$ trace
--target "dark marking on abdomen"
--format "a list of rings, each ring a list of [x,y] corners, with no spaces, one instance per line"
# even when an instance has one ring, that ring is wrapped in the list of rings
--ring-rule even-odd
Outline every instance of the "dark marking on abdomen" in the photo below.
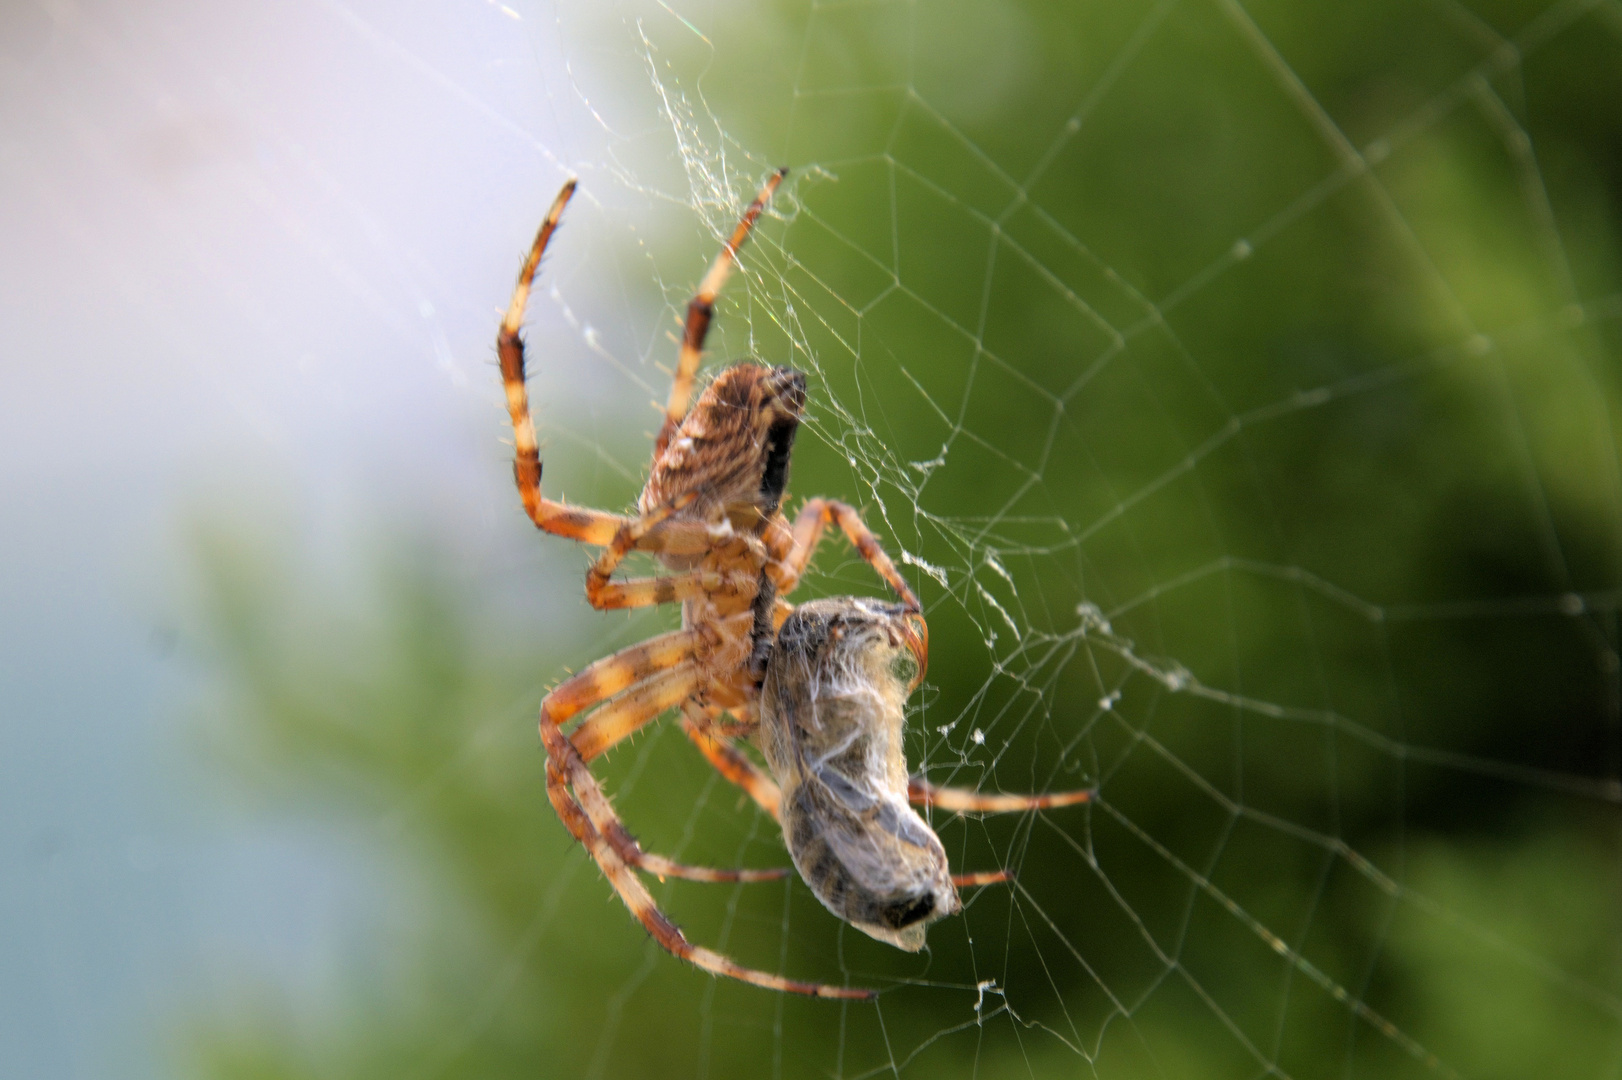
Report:
[[[918,896],[901,900],[881,907],[879,913],[884,924],[896,930],[902,930],[925,918],[935,909],[935,899],[932,893],[926,892]]]
[[[774,422],[768,429],[766,437],[766,454],[760,489],[760,495],[763,512],[769,516],[777,511],[787,482],[787,474],[790,457],[799,422],[798,417],[785,417]]]

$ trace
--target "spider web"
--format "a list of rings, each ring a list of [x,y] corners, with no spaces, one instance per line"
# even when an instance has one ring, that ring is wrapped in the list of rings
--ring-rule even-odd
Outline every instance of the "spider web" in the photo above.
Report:
[[[206,82],[229,107],[135,145],[132,155],[164,185],[217,151],[233,171],[233,201],[143,212],[148,224],[185,223],[174,261],[197,279],[167,306],[142,284],[143,248],[110,258],[110,287],[230,420],[358,501],[377,477],[331,481],[358,424],[388,467],[436,478],[391,499],[450,539],[394,574],[398,599],[359,646],[326,627],[331,595],[221,587],[233,619],[294,625],[282,638],[210,632],[247,657],[228,727],[268,739],[270,770],[371,808],[354,832],[407,863],[390,940],[287,1016],[256,997],[196,1024],[204,1072],[330,1074],[1354,1076],[1622,1075],[1622,945],[1615,927],[1622,723],[1616,614],[1622,581],[1622,475],[1615,452],[1622,278],[1616,240],[1622,8],[1615,0],[1367,6],[1185,0],[1064,7],[848,2],[765,8],[656,1],[558,8],[477,1],[409,15],[331,1],[273,29],[310,34],[336,71],[393,70],[413,94],[369,110],[355,128],[433,131],[404,204],[384,193],[408,157],[367,169],[293,119],[301,85],[257,97],[252,55],[226,65],[174,34],[149,58],[112,11],[51,7],[57,33],[151,99]],[[933,781],[1002,793],[1096,787],[1091,806],[1001,817],[932,816],[956,869],[1011,869],[1012,884],[975,889],[913,958],[838,925],[801,886],[658,884],[654,893],[692,939],[772,972],[883,989],[876,1005],[801,1001],[702,976],[645,940],[544,806],[532,716],[548,679],[670,625],[668,611],[609,617],[582,610],[579,551],[517,533],[488,340],[523,243],[565,175],[582,179],[530,305],[532,387],[551,493],[614,509],[635,498],[689,293],[763,178],[779,163],[792,168],[719,304],[708,364],[752,356],[808,372],[811,398],[790,477],[793,500],[820,493],[855,503],[926,602],[931,676],[914,702],[908,759]],[[622,814],[651,850],[714,865],[784,865],[777,829],[700,763],[680,735],[660,727],[611,755],[600,771]],[[98,246],[95,194],[41,184],[53,167],[20,137],[6,159],[82,252]],[[833,540],[798,596],[883,592],[872,571]],[[335,286],[348,336],[324,341],[305,309],[330,302],[282,283],[310,265]],[[219,375],[212,346],[242,325],[265,373]],[[465,408],[465,427],[417,447],[380,429]],[[88,95],[45,110],[97,156]],[[289,212],[281,172],[322,193],[319,210]],[[245,205],[296,255],[247,243]],[[49,80],[13,63],[8,86],[41,93]],[[267,280],[242,251],[292,259]],[[215,552],[216,577],[264,577]]]
[[[943,30],[944,16],[912,5],[818,5],[787,18],[767,60],[748,31],[729,42],[730,11],[629,12],[608,36],[639,62],[662,121],[652,162],[617,144],[609,174],[629,192],[687,209],[712,250],[772,163],[795,166],[724,305],[713,356],[757,355],[813,373],[812,416],[797,455],[795,487],[858,501],[927,598],[937,677],[914,718],[914,758],[935,781],[1010,792],[1098,785],[1092,810],[938,824],[958,864],[1014,868],[1011,890],[973,895],[961,927],[937,927],[931,959],[908,968],[844,933],[837,952],[840,981],[899,980],[874,1009],[841,1009],[836,1043],[809,1071],[843,1075],[1089,1071],[1110,1075],[1474,1074],[1492,1060],[1493,1037],[1456,1016],[1471,978],[1499,979],[1489,1013],[1563,998],[1590,1016],[1593,1057],[1568,1050],[1569,1076],[1617,1069],[1621,1010],[1614,961],[1582,974],[1526,938],[1507,913],[1527,899],[1468,900],[1448,874],[1537,873],[1479,859],[1453,815],[1483,814],[1533,849],[1528,828],[1615,805],[1619,795],[1614,599],[1619,492],[1613,428],[1616,280],[1582,273],[1530,124],[1545,64],[1580,35],[1618,49],[1614,7],[1571,2],[1494,17],[1435,4],[1411,28],[1452,41],[1446,61],[1373,53],[1314,57],[1312,35],[1378,36],[1368,24],[1323,25],[1302,10],[1161,2],[1083,18],[1086,60],[1070,70],[1030,41],[1040,17],[993,6]],[[1518,589],[1489,573],[1462,588],[1382,566],[1363,549],[1424,526],[1383,504],[1407,485],[1334,465],[1330,453],[1388,458],[1380,468],[1442,467],[1387,423],[1446,430],[1447,453],[1488,454],[1502,507],[1488,527],[1512,530],[1528,559]],[[1529,691],[1514,726],[1550,712],[1537,701],[1586,666],[1593,757],[1472,731],[1452,672],[1425,671],[1447,638],[1468,651],[1495,637]],[[1504,309],[1476,279],[1423,176],[1460,143],[1481,156],[1525,292]],[[738,891],[713,935],[767,965],[820,952],[787,947],[820,913],[796,894],[755,906]],[[1547,377],[1599,402],[1569,429],[1587,462],[1565,477],[1530,385]],[[1200,118],[1226,126],[1220,144],[1196,150],[1216,176],[1120,163]],[[698,1006],[702,1071],[758,1003],[716,989]],[[607,1074],[634,1015],[643,966],[617,998],[593,1066]],[[650,742],[624,774],[620,797],[650,815],[661,767]],[[736,808],[707,781],[675,844],[682,851]],[[874,591],[859,563],[824,555],[817,592]],[[684,307],[696,258],[654,271],[672,324]],[[1033,97],[997,82],[1023,61],[1066,88]],[[725,107],[765,62],[791,73],[745,107]],[[1570,498],[1587,503],[1602,541],[1578,554]],[[1355,269],[1320,270],[1313,245],[1350,243]],[[1529,650],[1567,649],[1563,675],[1524,671]],[[1012,134],[989,123],[999,92],[1025,107]],[[1384,82],[1390,101],[1355,102],[1345,88]],[[1318,498],[1344,498],[1359,511],[1317,518]],[[804,1045],[777,1005],[773,1038]],[[1179,62],[1214,77],[1164,85]],[[793,1010],[813,1030],[833,1020]],[[985,32],[990,60],[966,45]],[[740,851],[759,850],[758,821]]]

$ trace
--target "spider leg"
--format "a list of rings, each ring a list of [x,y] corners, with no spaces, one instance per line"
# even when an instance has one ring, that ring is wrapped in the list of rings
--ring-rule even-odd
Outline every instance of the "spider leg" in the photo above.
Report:
[[[756,579],[748,575],[722,573],[711,570],[696,570],[686,574],[639,578],[611,583],[611,576],[631,550],[641,548],[652,550],[673,550],[673,546],[659,541],[664,528],[669,528],[668,518],[694,501],[695,494],[687,493],[634,519],[624,520],[587,573],[585,591],[589,603],[598,610],[633,608],[678,602],[699,596],[740,592],[756,583]],[[708,526],[703,526],[706,547],[715,542],[709,537]],[[677,522],[677,526],[697,524],[690,522]]]
[[[785,522],[780,518],[774,520],[770,545],[777,551],[788,550],[774,565],[778,569],[774,579],[780,593],[786,594],[796,587],[828,525],[837,523],[858,553],[879,573],[910,610],[921,611],[919,602],[858,512],[843,502],[817,497],[808,500],[795,520],[788,538],[784,538]]]
[[[683,665],[661,674],[603,705],[571,733],[569,741],[587,763],[673,706],[683,705],[683,727],[687,729],[692,694],[701,678],[692,665]],[[789,875],[789,868],[721,870],[684,864],[644,851],[622,824],[599,789],[584,792],[577,788],[575,794],[598,829],[608,837],[623,859],[656,876],[708,882],[752,882],[779,880]],[[747,759],[730,747],[731,752],[748,765]]]
[[[570,733],[569,740],[586,762],[593,760],[667,711],[681,704],[697,690],[704,677],[695,664],[685,662],[651,677],[602,704]]]
[[[712,874],[698,879],[723,881],[758,880],[765,876],[783,876],[786,871],[707,872],[644,854],[619,821],[581,754],[561,730],[551,704],[556,699],[563,705],[558,711],[578,710],[587,692],[570,685],[588,679],[600,685],[606,672],[614,667],[619,654],[593,665],[549,694],[541,707],[540,733],[548,755],[546,778],[548,797],[566,828],[585,846],[628,909],[667,951],[706,970],[770,989],[813,996],[855,999],[872,998],[875,991],[799,981],[741,966],[719,952],[692,945],[661,910],[631,867],[636,866],[656,872],[697,871]],[[686,632],[677,631],[634,648],[646,659],[668,658]],[[691,665],[689,660],[680,660],[668,670],[678,672]]]
[[[588,577],[587,598],[593,607],[600,610],[615,610],[659,605],[684,601],[695,597],[737,594],[757,581],[747,575],[706,570],[697,570],[681,575],[639,578],[600,584]]]
[[[690,630],[678,630],[659,635],[591,663],[549,693],[544,700],[553,724],[562,724],[580,712],[656,675],[682,665],[693,656],[700,635]]]
[[[687,492],[646,512],[634,519],[627,519],[617,530],[589,572],[589,576],[606,581],[631,550],[637,547],[651,531],[668,520],[671,516],[692,503],[696,497],[696,492]]]
[[[1035,795],[984,794],[966,789],[938,786],[915,776],[909,780],[908,793],[910,801],[961,813],[968,812],[995,813],[1024,811],[1073,805],[1090,802],[1095,793],[1090,789]],[[1012,880],[1012,872],[1005,870],[995,871],[969,872],[952,876],[953,883],[958,887],[991,885]]]
[[[578,791],[582,772],[586,784],[595,784],[585,766],[560,734],[555,752],[560,756],[547,764],[547,789],[550,800],[566,827],[585,846],[631,913],[668,952],[705,970],[768,989],[819,997],[854,999],[871,999],[877,995],[873,990],[799,981],[741,966],[720,953],[691,944],[673,922],[658,908],[649,891],[596,829],[578,803],[571,797],[567,785],[573,783]],[[574,762],[559,764],[572,754]]]
[[[701,361],[702,350],[713,315],[715,300],[736,262],[737,253],[748,237],[756,221],[788,170],[784,167],[774,172],[746,210],[731,236],[715,259],[688,305],[681,348],[663,423],[655,445],[655,457],[666,448],[689,407],[695,376]]]
[[[702,679],[691,656],[699,635],[691,631],[676,631],[654,638],[594,663],[550,693],[542,705],[542,731],[560,731],[559,724],[583,710],[602,703],[566,738],[583,764],[689,697]],[[786,869],[724,870],[691,866],[646,852],[618,818],[594,781],[588,791],[575,784],[578,803],[623,862],[656,875],[710,882],[748,882],[780,879],[788,874]]]
[[[1091,802],[1097,792],[1093,789],[1082,789],[1065,792],[1023,795],[1005,794],[986,794],[966,789],[938,786],[918,777],[909,780],[908,793],[910,801],[960,813],[995,813],[1018,812],[1082,804]]]
[[[690,704],[683,709],[681,725],[688,737],[716,770],[726,779],[739,787],[776,820],[780,821],[781,792],[774,780],[736,747],[732,740],[718,733],[714,722],[721,710],[712,707],[706,710]]]
[[[538,528],[553,534],[588,543],[606,544],[626,520],[620,516],[584,508],[573,508],[541,496],[542,469],[527,395],[524,345],[519,333],[536,269],[565,208],[577,185],[572,178],[564,184],[541,225],[531,249],[522,266],[510,303],[497,335],[497,351],[513,430],[515,450],[514,475],[525,511]]]

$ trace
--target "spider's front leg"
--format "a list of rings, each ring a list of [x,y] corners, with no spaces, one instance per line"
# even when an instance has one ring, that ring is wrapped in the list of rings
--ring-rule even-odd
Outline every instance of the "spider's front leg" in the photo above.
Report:
[[[960,813],[993,813],[1018,812],[1067,806],[1091,802],[1095,794],[1094,789],[1082,789],[1065,792],[1023,795],[1001,794],[984,794],[972,790],[934,785],[920,777],[912,777],[908,785],[908,800],[916,804],[934,806]],[[1012,879],[1012,872],[1005,870],[969,872],[951,875],[956,887],[981,886],[1002,883]]]
[[[666,951],[704,970],[772,990],[818,997],[864,1000],[876,997],[876,992],[868,989],[804,982],[741,966],[723,954],[690,943],[675,924],[661,911],[648,890],[601,835],[567,790],[566,769],[549,761],[547,769],[547,791],[557,813],[571,833],[585,846],[631,913]]]
[[[817,497],[807,500],[791,529],[781,517],[774,519],[767,540],[777,557],[769,569],[780,594],[788,594],[796,587],[828,525],[837,523],[859,555],[874,568],[909,609],[914,612],[922,611],[919,602],[856,509],[840,501]]]

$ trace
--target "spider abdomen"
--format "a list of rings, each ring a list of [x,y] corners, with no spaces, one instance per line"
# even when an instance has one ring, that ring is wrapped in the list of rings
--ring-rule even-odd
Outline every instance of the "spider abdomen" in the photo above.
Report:
[[[644,514],[690,493],[696,498],[677,516],[714,523],[728,518],[740,527],[757,529],[777,513],[786,485],[793,442],[805,403],[805,375],[792,369],[744,363],[723,369],[703,391],[668,443],[656,453],[648,479],[637,503]]]

